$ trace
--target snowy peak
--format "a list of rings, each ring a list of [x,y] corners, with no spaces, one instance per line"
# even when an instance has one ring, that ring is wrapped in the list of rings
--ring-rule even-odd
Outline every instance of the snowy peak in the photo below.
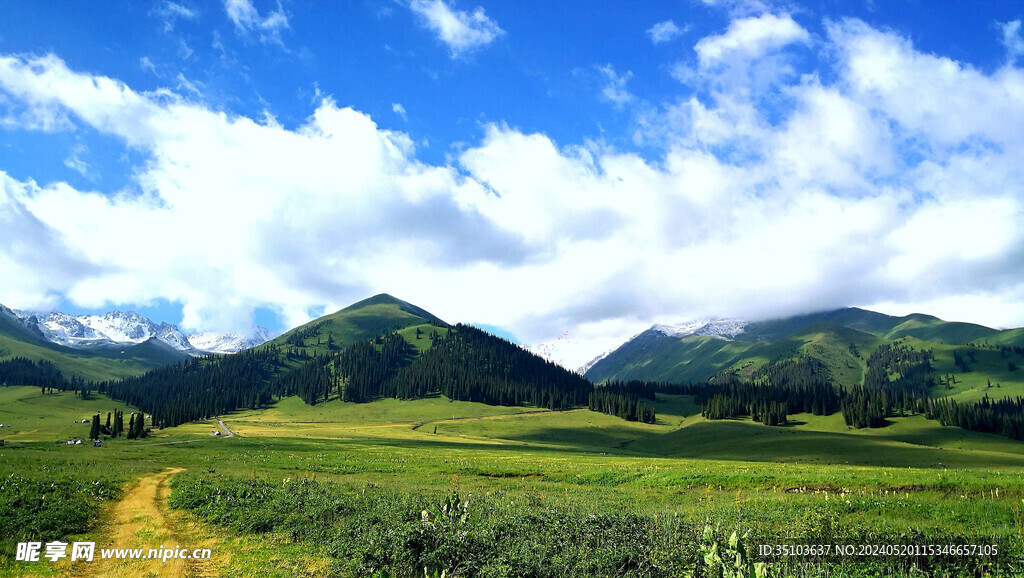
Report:
[[[650,329],[671,337],[683,337],[693,335],[706,336],[730,340],[743,333],[748,325],[747,322],[729,319],[721,320],[707,320],[689,321],[672,324],[656,324]]]
[[[580,367],[576,372],[582,375],[585,375],[587,371],[599,362],[615,351],[618,347],[611,349],[606,351],[595,357]]]
[[[277,336],[276,332],[262,327],[256,327],[246,335],[235,333],[223,333],[207,332],[189,335],[188,342],[196,350],[213,353],[235,353],[239,351],[260,345]]]
[[[192,354],[213,353],[233,353],[261,344],[275,336],[273,331],[258,326],[247,334],[205,333],[186,335],[176,325],[165,323],[156,324],[146,317],[134,312],[111,311],[100,315],[70,315],[60,312],[37,313],[12,311],[26,326],[37,328],[48,341],[63,346],[75,348],[103,347],[130,344],[140,344],[154,338],[176,350]]]
[[[568,333],[567,332],[555,339],[537,344],[529,346],[526,349],[531,353],[552,362],[566,367],[565,358],[569,350],[573,349],[575,344],[571,338],[569,338]]]
[[[157,325],[147,318],[134,312],[113,311],[99,315],[84,315],[74,316],[59,312],[28,314],[22,313],[21,317],[27,326],[35,325],[50,342],[69,347],[88,347],[118,344],[138,344],[156,338],[177,350],[184,351],[190,349],[184,335],[176,326],[164,323]]]
[[[582,375],[596,363],[617,349],[618,344],[595,358],[592,357],[594,349],[608,347],[609,342],[606,338],[587,335],[574,340],[567,332],[556,338],[527,347],[528,351],[551,362],[555,363],[570,371]]]

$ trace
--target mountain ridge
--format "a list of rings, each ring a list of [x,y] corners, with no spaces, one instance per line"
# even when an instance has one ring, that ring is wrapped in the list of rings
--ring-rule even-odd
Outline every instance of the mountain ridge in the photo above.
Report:
[[[949,346],[966,345],[970,343],[990,343],[994,345],[1024,345],[1024,329],[999,330],[973,323],[948,322],[934,316],[918,313],[902,316],[893,316],[856,307],[838,309],[754,322],[730,321],[743,328],[720,336],[701,330],[707,325],[700,322],[655,325],[633,337],[606,355],[594,359],[584,374],[594,382],[629,379],[681,382],[704,381],[723,370],[754,366],[769,361],[804,355],[821,356],[833,370],[854,382],[861,377],[863,361],[857,347],[873,348],[882,342],[908,338]]]
[[[147,317],[136,312],[115,310],[98,315],[72,315],[57,311],[45,312],[19,311],[4,307],[5,311],[12,315],[33,334],[52,344],[79,350],[106,348],[115,348],[127,345],[139,345],[154,338],[172,349],[191,355],[220,354],[232,353],[261,344],[275,336],[275,332],[258,326],[246,334],[209,332],[185,334],[174,324],[163,322],[158,324]]]

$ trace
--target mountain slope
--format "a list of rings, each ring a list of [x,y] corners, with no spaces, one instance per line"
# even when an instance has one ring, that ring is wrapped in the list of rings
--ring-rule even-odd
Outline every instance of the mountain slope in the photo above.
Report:
[[[307,324],[261,346],[235,355],[209,359],[193,359],[185,364],[162,368],[139,377],[101,385],[100,391],[153,414],[157,423],[169,426],[242,408],[266,407],[285,397],[297,396],[307,404],[365,402],[381,398],[416,399],[440,394],[452,400],[484,402],[493,405],[546,407],[553,410],[600,404],[601,411],[630,419],[654,421],[654,414],[633,395],[612,390],[602,392],[599,400],[592,399],[593,385],[581,376],[534,355],[515,344],[471,326],[459,325],[451,327],[425,310],[383,293]]]
[[[27,325],[10,309],[0,306],[0,360],[15,357],[50,361],[68,378],[76,376],[89,380],[101,380],[141,374],[151,369],[183,360],[187,355],[153,338],[144,342],[125,346],[114,344],[82,350],[61,346],[50,342],[35,326]]]
[[[387,332],[420,325],[434,325],[440,327],[447,327],[446,323],[436,316],[421,308],[387,294],[378,294],[288,331],[262,345],[263,349],[287,345],[312,348],[326,351],[329,338],[334,347],[340,347]]]
[[[951,357],[953,346],[965,346],[969,343],[1000,345],[1024,345],[1024,330],[1017,329],[1001,331],[970,323],[948,322],[932,316],[917,314],[897,317],[857,308],[846,308],[800,316],[742,324],[742,331],[713,336],[697,336],[696,324],[658,325],[636,336],[592,365],[585,374],[594,382],[634,379],[679,382],[702,381],[725,369],[748,372],[765,362],[807,355],[820,359],[829,367],[838,383],[848,386],[861,382],[866,357],[881,343],[902,338],[920,339],[922,347],[943,346],[942,350]]]

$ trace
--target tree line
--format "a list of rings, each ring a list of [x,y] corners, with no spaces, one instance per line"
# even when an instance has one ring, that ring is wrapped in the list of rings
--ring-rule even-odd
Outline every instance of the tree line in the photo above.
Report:
[[[420,354],[397,332],[355,342],[340,350],[312,353],[295,346],[248,350],[229,356],[212,356],[192,359],[179,364],[155,369],[141,376],[95,384],[99,391],[150,413],[158,427],[169,427],[243,408],[262,408],[283,396],[297,395],[310,406],[333,399],[349,402],[367,402],[384,397],[414,399],[439,394],[454,400],[509,406],[528,405],[556,410],[587,407],[627,419],[654,423],[655,411],[627,387],[597,388],[585,378],[526,351],[511,342],[468,325],[457,325],[445,334],[431,333],[432,346]]]
[[[35,361],[23,357],[14,357],[0,362],[0,382],[4,385],[23,385],[41,387],[44,393],[46,389],[53,389],[66,390],[69,384],[60,371],[50,361],[44,360]]]
[[[702,415],[708,419],[724,419],[748,416],[764,425],[783,425],[787,423],[789,414],[804,412],[816,415],[830,415],[839,410],[841,394],[836,388],[827,367],[818,359],[807,357],[794,360],[785,360],[766,364],[754,371],[746,382],[741,380],[734,371],[722,372],[708,382],[714,389],[703,392],[707,397],[702,402]]]
[[[656,390],[651,384],[638,381],[624,382],[612,382],[602,387],[595,387],[589,398],[589,410],[620,417],[629,421],[637,421],[645,423],[656,423],[655,411],[651,405],[640,400],[644,399],[654,401]]]
[[[153,416],[153,422],[159,427],[170,427],[196,420],[208,418],[242,408],[254,409],[267,406],[275,395],[283,395],[281,384],[273,379],[281,366],[278,352],[271,348],[260,350],[247,350],[228,356],[208,356],[190,359],[184,362],[155,369],[140,376],[101,382],[96,386],[99,392],[127,403]]]

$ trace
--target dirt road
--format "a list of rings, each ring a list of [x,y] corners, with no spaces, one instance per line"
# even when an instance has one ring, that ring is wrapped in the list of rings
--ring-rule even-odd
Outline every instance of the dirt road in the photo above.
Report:
[[[228,429],[224,422],[222,420],[218,420],[218,423],[224,434],[224,437],[232,437],[235,435],[232,431]]]
[[[167,498],[170,493],[169,480],[182,468],[169,468],[161,472],[141,477],[110,511],[110,520],[102,542],[97,542],[94,562],[75,562],[71,575],[82,577],[100,576],[107,577],[166,576],[175,577],[198,577],[219,575],[210,560],[192,560],[170,559],[166,561],[141,559],[102,560],[100,554],[102,548],[141,549],[144,557],[150,549],[183,547],[189,549],[210,548],[216,556],[218,539],[196,529],[181,512],[168,511]]]

